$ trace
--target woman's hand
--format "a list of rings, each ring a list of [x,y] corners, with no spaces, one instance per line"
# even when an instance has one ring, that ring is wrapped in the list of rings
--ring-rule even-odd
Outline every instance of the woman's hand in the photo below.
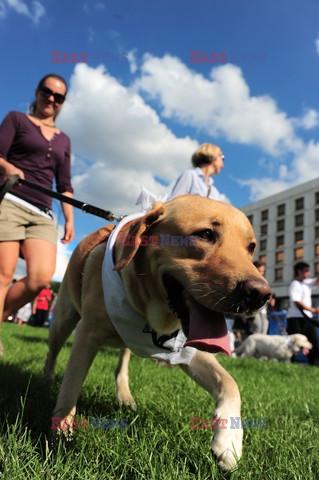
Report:
[[[64,236],[61,240],[61,243],[65,244],[69,244],[74,238],[74,233],[75,235],[74,228],[74,224],[72,220],[68,220],[70,221],[66,221],[65,225]]]
[[[25,177],[24,172],[20,169],[16,167],[2,158],[0,158],[0,171],[5,177],[7,179],[13,175],[17,174],[20,178],[24,179]]]

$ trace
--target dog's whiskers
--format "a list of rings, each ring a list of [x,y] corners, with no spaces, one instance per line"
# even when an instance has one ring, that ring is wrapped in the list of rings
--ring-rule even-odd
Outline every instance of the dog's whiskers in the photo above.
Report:
[[[225,297],[221,297],[215,304],[215,307],[217,305],[223,300],[227,298],[227,296],[223,296]]]

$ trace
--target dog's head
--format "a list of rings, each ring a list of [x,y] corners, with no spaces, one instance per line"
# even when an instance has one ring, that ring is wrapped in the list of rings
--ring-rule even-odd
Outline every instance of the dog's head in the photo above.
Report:
[[[294,353],[298,353],[300,349],[305,350],[307,354],[308,350],[312,349],[312,345],[308,340],[306,336],[302,334],[291,334],[290,337],[293,347],[293,351]]]
[[[227,333],[223,312],[253,314],[269,299],[271,292],[267,282],[260,274],[252,262],[256,244],[256,240],[250,223],[245,215],[237,209],[224,203],[197,196],[188,195],[178,197],[165,204],[157,203],[149,213],[125,227],[121,233],[134,237],[133,245],[122,246],[116,245],[116,270],[124,269],[121,273],[132,306],[145,315],[152,328],[160,333],[171,333],[181,326],[188,339],[187,344],[210,351],[223,350],[228,352]]]

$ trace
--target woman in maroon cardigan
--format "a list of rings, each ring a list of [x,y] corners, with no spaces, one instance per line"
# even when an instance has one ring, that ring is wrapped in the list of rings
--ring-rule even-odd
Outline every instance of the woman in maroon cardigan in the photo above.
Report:
[[[10,193],[6,194],[0,206],[0,323],[10,312],[15,311],[33,299],[50,281],[55,270],[56,256],[57,227],[53,221],[51,207],[51,197],[21,185],[13,188]],[[66,81],[61,77],[50,73],[40,81],[35,92],[36,98],[29,115],[18,112],[10,112],[4,120],[0,128],[0,172],[3,180],[17,173],[22,178],[51,189],[55,179],[57,191],[72,198],[73,192],[70,179],[70,139],[55,124],[55,120],[64,102],[67,90]],[[70,243],[74,237],[73,207],[69,204],[61,203],[65,219],[65,227],[63,243]],[[10,286],[20,252],[20,250],[26,262],[27,276]]]

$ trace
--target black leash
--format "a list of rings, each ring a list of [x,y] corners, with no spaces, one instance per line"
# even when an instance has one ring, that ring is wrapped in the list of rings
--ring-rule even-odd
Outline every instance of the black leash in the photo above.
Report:
[[[100,208],[80,201],[66,196],[43,187],[39,185],[20,178],[18,174],[13,175],[5,182],[0,191],[0,203],[5,195],[5,193],[9,192],[12,187],[17,184],[20,183],[28,187],[39,191],[49,196],[57,199],[65,203],[70,204],[86,213],[89,213],[96,216],[101,217],[109,221],[120,221],[123,217],[118,217],[113,213],[111,211],[107,211]]]

